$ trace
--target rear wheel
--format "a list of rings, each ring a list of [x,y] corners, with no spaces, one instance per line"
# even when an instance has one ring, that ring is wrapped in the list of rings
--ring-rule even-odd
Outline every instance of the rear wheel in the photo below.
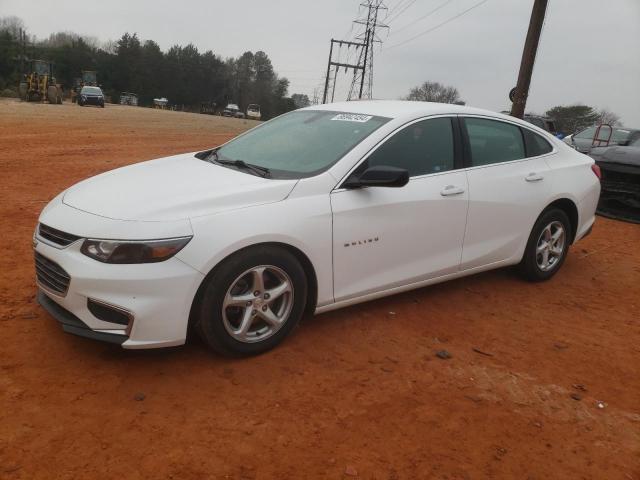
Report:
[[[276,346],[294,329],[304,312],[307,294],[307,280],[303,269],[294,255],[281,247],[266,246],[252,248],[239,252],[223,262],[206,281],[197,310],[195,328],[208,346],[219,353],[230,355],[250,355],[262,353]]]
[[[536,222],[531,232],[523,258],[519,266],[521,274],[529,281],[543,281],[552,277],[560,268],[564,262],[569,248],[571,235],[571,225],[568,217],[565,212],[557,208],[553,208],[542,213]]]

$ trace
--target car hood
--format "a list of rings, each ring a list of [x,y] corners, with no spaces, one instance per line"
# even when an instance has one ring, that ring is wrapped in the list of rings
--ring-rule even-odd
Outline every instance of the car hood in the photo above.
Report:
[[[113,219],[143,221],[171,221],[213,214],[223,211],[285,200],[298,180],[271,180],[200,160],[190,153],[140,163],[110,171],[85,180],[69,188],[64,194],[63,203],[79,210]]]

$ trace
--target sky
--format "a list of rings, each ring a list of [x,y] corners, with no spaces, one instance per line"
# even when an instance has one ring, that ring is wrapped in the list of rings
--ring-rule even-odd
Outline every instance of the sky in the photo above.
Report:
[[[363,16],[362,0],[240,0],[223,2],[218,0],[164,0],[56,1],[52,12],[48,1],[0,0],[0,16],[18,15],[31,33],[42,39],[57,31],[70,31],[94,37],[100,41],[117,40],[125,31],[136,32],[141,39],[153,39],[165,50],[175,44],[193,43],[201,51],[211,50],[222,57],[237,56],[248,50],[263,50],[269,55],[278,74],[291,80],[289,93],[306,93],[311,99],[316,88],[321,96],[327,66],[330,38],[354,40],[363,28],[352,21]],[[381,42],[374,48],[374,70],[373,98],[398,100],[412,88],[427,80],[455,86],[468,105],[496,111],[509,109],[508,91],[515,86],[533,0],[422,0],[386,0],[387,13],[380,13],[381,21],[390,27],[377,29]],[[618,114],[626,126],[640,128],[640,0],[550,0],[533,75],[527,108],[528,112],[542,113],[553,106],[579,103],[610,110]],[[339,71],[335,100],[344,100],[350,83],[350,74]],[[336,53],[341,60],[354,59],[344,50]]]

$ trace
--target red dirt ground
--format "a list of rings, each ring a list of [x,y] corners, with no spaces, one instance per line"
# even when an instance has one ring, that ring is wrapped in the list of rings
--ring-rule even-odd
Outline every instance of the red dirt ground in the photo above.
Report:
[[[599,218],[591,236],[574,246],[561,272],[549,283],[525,284],[508,270],[495,271],[399,295],[310,318],[280,347],[260,357],[238,360],[219,358],[197,342],[170,350],[132,351],[64,334],[56,322],[36,304],[31,238],[40,210],[58,192],[87,176],[134,162],[215,145],[249,127],[252,122],[129,107],[85,108],[1,101],[0,106],[0,216],[3,245],[11,251],[0,257],[0,479],[152,478],[156,479],[255,478],[477,479],[482,478],[640,480],[640,226]],[[445,349],[453,355],[448,361],[437,358],[435,352]]]

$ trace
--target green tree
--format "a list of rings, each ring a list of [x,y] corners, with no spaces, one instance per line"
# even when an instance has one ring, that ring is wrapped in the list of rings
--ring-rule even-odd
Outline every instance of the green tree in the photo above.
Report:
[[[557,130],[569,134],[579,131],[596,123],[599,117],[599,113],[590,106],[582,105],[571,105],[569,106],[557,106],[548,110],[545,115],[554,121]]]
[[[113,85],[116,90],[121,91],[130,91],[138,94],[141,83],[139,73],[141,46],[137,34],[130,35],[127,31],[117,43],[116,52],[116,58],[113,66],[114,70],[113,75]]]
[[[306,107],[310,105],[310,101],[307,94],[291,94],[291,98],[297,109],[298,108],[302,108]]]
[[[274,96],[277,76],[273,68],[271,61],[268,56],[264,51],[257,51],[254,56],[254,67],[256,74],[252,96],[250,103],[258,103],[261,107],[262,119],[267,119],[274,116],[274,107],[275,103]]]

